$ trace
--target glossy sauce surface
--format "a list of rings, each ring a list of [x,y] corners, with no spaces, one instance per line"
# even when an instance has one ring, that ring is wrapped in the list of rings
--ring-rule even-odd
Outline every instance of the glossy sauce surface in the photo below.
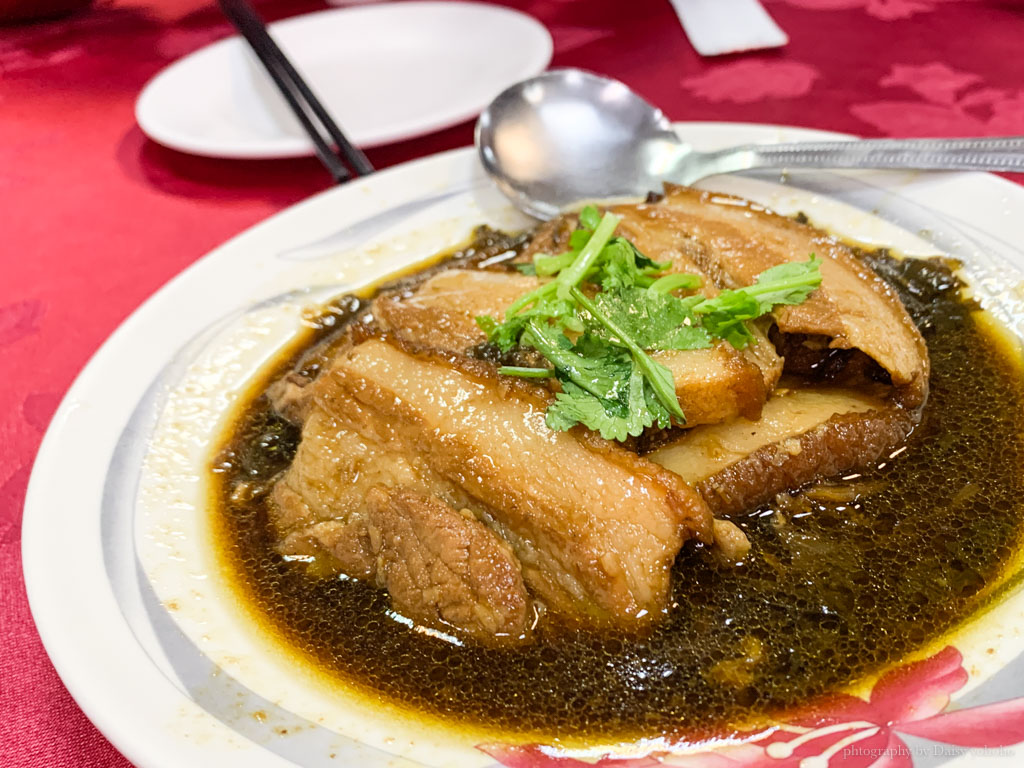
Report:
[[[272,413],[262,392],[275,374],[295,364],[314,372],[323,362],[331,337],[364,306],[356,300],[339,303],[305,341],[308,351],[289,355],[253,389],[227,433],[214,467],[216,492],[213,506],[222,556],[239,590],[270,633],[338,679],[418,711],[497,730],[559,737],[619,737],[701,731],[759,720],[870,675],[952,628],[991,597],[992,587],[1004,580],[1020,546],[1024,511],[1024,385],[1014,350],[976,321],[976,308],[963,298],[946,267],[892,259],[883,252],[864,256],[897,287],[927,339],[932,361],[931,395],[922,421],[904,449],[854,478],[820,485],[731,518],[745,530],[754,548],[741,566],[726,565],[709,550],[686,545],[673,570],[671,608],[663,621],[642,638],[543,624],[533,644],[504,651],[456,644],[413,631],[391,616],[387,594],[353,580],[317,576],[316,569],[278,556],[265,509],[267,488],[293,455],[300,431]],[[470,262],[517,248],[523,242],[490,237],[455,257]]]

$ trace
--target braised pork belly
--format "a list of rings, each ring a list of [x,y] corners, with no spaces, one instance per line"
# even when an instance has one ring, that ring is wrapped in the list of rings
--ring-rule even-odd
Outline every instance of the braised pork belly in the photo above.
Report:
[[[736,198],[672,186],[660,201],[613,207],[620,233],[649,259],[698,278],[704,298],[753,284],[766,269],[816,256],[820,261],[820,286],[800,304],[781,306],[745,325],[750,343],[739,347],[720,337],[699,348],[650,350],[650,357],[671,374],[683,418],[651,426],[620,444],[586,428],[552,429],[544,414],[566,385],[549,371],[535,349],[495,350],[477,318],[504,318],[509,306],[550,279],[503,268],[437,269],[416,286],[381,293],[347,334],[317,377],[289,373],[268,390],[278,412],[303,427],[297,454],[272,491],[271,514],[283,555],[316,557],[337,571],[388,590],[394,610],[420,625],[491,644],[523,642],[546,613],[574,622],[640,629],[667,611],[672,566],[685,542],[719,550],[734,562],[742,559],[751,545],[729,518],[785,492],[869,465],[904,442],[927,398],[929,363],[923,339],[894,292],[846,246],[828,234]],[[534,256],[566,249],[578,218],[570,215],[542,226],[514,263],[527,265]],[[529,366],[537,378],[513,378],[499,372],[508,364]]]
[[[716,515],[731,514],[754,508],[782,492],[803,486],[819,478],[837,476],[865,466],[902,443],[915,424],[915,414],[884,400],[857,391],[829,388],[779,388],[769,399],[757,421],[739,417],[720,423],[687,430],[680,438],[657,449],[647,457],[673,471],[695,487]]]
[[[523,294],[539,285],[538,279],[513,273],[461,270],[448,270],[431,277],[413,295],[381,298],[375,304],[374,315],[384,330],[411,344],[464,354],[487,339],[474,318],[481,316],[502,316],[510,305]],[[712,423],[737,415],[756,418],[766,397],[782,372],[782,359],[761,329],[755,329],[756,343],[743,350],[737,350],[726,342],[719,342],[709,349],[655,352],[652,356],[673,373],[678,398],[689,425]]]
[[[695,491],[676,475],[624,449],[588,435],[552,431],[544,425],[543,400],[503,391],[494,374],[482,365],[459,367],[447,361],[415,356],[382,339],[368,339],[342,354],[319,380],[297,457],[274,491],[284,550],[290,553],[326,552],[350,575],[380,580],[379,545],[373,541],[375,490],[429,499],[451,511],[451,516],[466,515],[462,530],[493,530],[515,552],[516,568],[506,567],[508,577],[519,576],[547,609],[624,624],[643,623],[663,607],[673,560],[686,538],[712,542],[710,512]],[[470,633],[493,635],[480,620],[460,623],[437,603],[446,590],[422,591],[415,613],[421,617],[434,610],[440,623]],[[493,614],[492,592],[466,589],[480,602],[468,615]],[[526,615],[516,614],[520,624],[503,623],[513,640],[524,632]],[[483,579],[472,567],[485,568],[487,557],[466,565],[463,579]],[[453,578],[452,568],[445,567],[444,578]]]
[[[925,342],[893,289],[855,256],[850,248],[825,232],[780,215],[742,198],[667,184],[665,197],[657,203],[615,208],[624,217],[622,227],[651,258],[676,262],[678,271],[689,271],[694,263],[722,289],[748,285],[766,268],[815,255],[822,259],[822,286],[806,301],[796,306],[781,306],[772,314],[780,336],[799,338],[823,360],[834,350],[844,350],[846,362],[853,360],[857,351],[884,371],[894,387],[895,399],[908,408],[919,407],[926,400],[929,365]]]

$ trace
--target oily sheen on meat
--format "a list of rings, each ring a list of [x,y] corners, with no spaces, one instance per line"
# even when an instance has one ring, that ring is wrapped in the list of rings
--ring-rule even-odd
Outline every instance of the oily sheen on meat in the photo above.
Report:
[[[297,457],[274,491],[285,552],[330,554],[347,574],[381,581],[380,557],[394,558],[387,541],[377,542],[373,534],[382,501],[373,492],[407,494],[444,506],[466,522],[450,530],[494,531],[516,556],[507,578],[519,577],[549,611],[625,625],[643,623],[664,606],[672,563],[684,540],[693,537],[711,543],[711,517],[702,498],[678,476],[622,448],[585,435],[551,431],[544,423],[543,399],[504,391],[493,372],[480,366],[460,368],[445,359],[416,356],[383,339],[371,338],[340,354],[332,368],[318,380]],[[436,601],[451,594],[442,589],[391,593],[398,609],[436,619],[425,623],[490,637],[489,622],[457,622]],[[465,593],[480,606],[459,606],[465,615],[491,614],[491,594],[466,586]],[[514,639],[526,631],[526,614],[511,612],[502,623],[504,635]],[[444,577],[481,580],[487,557],[457,572],[448,567]],[[500,559],[501,549],[492,545],[492,559]]]

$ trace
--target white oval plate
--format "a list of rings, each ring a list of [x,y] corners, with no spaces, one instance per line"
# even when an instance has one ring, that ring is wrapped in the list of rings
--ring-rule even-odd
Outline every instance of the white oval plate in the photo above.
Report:
[[[506,86],[542,71],[552,58],[552,39],[544,26],[530,16],[499,6],[460,2],[403,2],[319,11],[268,25],[272,35],[352,142],[366,148],[406,139],[472,119]],[[136,120],[146,135],[163,145],[192,154],[230,158],[281,158],[313,155],[313,147],[284,100],[242,39],[236,35],[205,47],[165,68],[146,85],[136,103]]]
[[[410,163],[319,194],[242,234],[194,264],[147,301],[112,335],[81,373],[58,410],[40,449],[26,500],[23,531],[24,569],[30,604],[44,644],[69,691],[105,735],[139,768],[204,765],[239,766],[494,766],[494,757],[478,747],[489,735],[413,718],[329,686],[267,642],[220,580],[205,535],[204,480],[210,442],[245,381],[297,330],[301,307],[408,265],[463,240],[479,222],[507,228],[526,225],[482,174],[472,149],[466,148]],[[803,209],[817,222],[863,242],[893,245],[910,254],[951,253],[967,265],[980,299],[1024,338],[1022,302],[1024,189],[988,174],[802,173],[785,186],[767,176],[708,178],[706,187],[745,195],[788,214]],[[1024,695],[1024,596],[1017,592],[948,639],[963,654],[964,680],[954,693],[955,705],[964,709]],[[683,138],[706,150],[742,143],[820,139],[834,134],[766,126],[690,124],[678,126]],[[952,750],[937,762],[1002,765],[1000,758]],[[620,754],[650,751],[650,745],[613,745]]]

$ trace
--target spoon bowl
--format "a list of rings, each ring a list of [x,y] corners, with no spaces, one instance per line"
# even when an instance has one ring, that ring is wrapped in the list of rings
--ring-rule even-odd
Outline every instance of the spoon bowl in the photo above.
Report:
[[[635,198],[660,189],[665,180],[686,185],[711,175],[761,168],[893,168],[1024,171],[1024,137],[945,139],[871,140],[740,146],[716,152],[698,152],[679,139],[667,117],[623,83],[577,69],[555,69],[515,84],[498,95],[482,113],[476,125],[475,142],[484,168],[507,197],[523,212],[541,219],[551,219],[567,207],[588,199]]]
[[[484,167],[505,194],[522,210],[539,218],[550,219],[567,206],[584,198],[610,198],[640,195],[659,188],[662,181],[691,149],[679,140],[666,116],[622,83],[575,69],[552,70],[505,89],[481,114],[476,127],[476,142]]]

